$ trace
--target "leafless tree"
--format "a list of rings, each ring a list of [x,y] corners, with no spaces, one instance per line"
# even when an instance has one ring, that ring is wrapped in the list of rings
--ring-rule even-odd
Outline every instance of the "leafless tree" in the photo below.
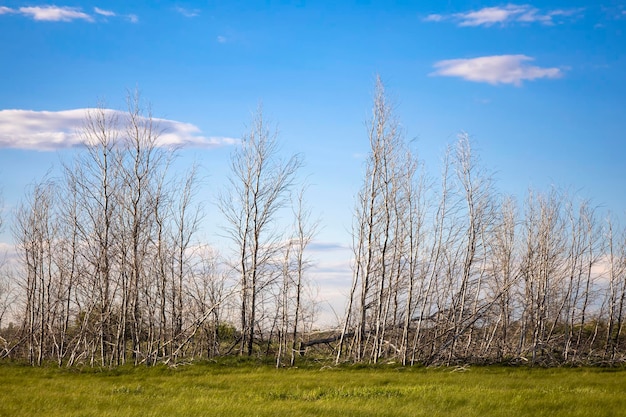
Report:
[[[299,331],[305,326],[302,326],[305,295],[304,290],[307,284],[305,274],[310,264],[305,256],[305,251],[311,241],[314,237],[318,226],[318,222],[312,220],[310,210],[305,206],[304,197],[304,186],[297,197],[297,201],[295,211],[295,239],[291,239],[294,243],[295,285],[293,297],[295,298],[293,309],[293,326],[290,365],[294,367],[295,363],[297,342]]]
[[[271,265],[278,252],[283,236],[279,231],[276,221],[279,212],[289,200],[289,192],[295,180],[296,173],[301,164],[300,157],[296,155],[284,160],[280,159],[277,137],[277,133],[268,126],[259,107],[250,129],[232,155],[229,188],[220,196],[218,205],[226,221],[225,232],[235,246],[237,253],[236,269],[238,274],[241,294],[240,321],[242,335],[240,347],[240,354],[252,355],[255,336],[255,328],[259,324],[260,302],[266,298],[263,292],[275,274]]]
[[[562,215],[563,199],[553,190],[547,195],[530,192],[527,199],[524,223],[524,232],[525,246],[521,261],[521,274],[524,280],[524,308],[523,329],[521,334],[520,347],[523,351],[530,350],[532,358],[532,363],[537,363],[544,354],[548,353],[548,344],[549,324],[555,313],[553,308],[557,303],[558,291],[563,284],[564,272],[564,253],[566,249],[566,245]],[[527,347],[526,337],[530,339]]]
[[[385,94],[382,80],[377,76],[371,120],[367,124],[370,150],[367,158],[365,180],[357,198],[353,231],[355,257],[352,297],[357,296],[357,306],[350,301],[340,345],[340,352],[353,308],[355,307],[356,330],[353,343],[355,360],[360,361],[364,359],[369,331],[375,328],[374,344],[371,349],[372,358],[375,362],[378,357],[385,291],[389,282],[389,270],[392,247],[394,220],[392,215],[395,182],[396,156],[399,139],[398,123],[393,116],[391,107]],[[354,292],[358,287],[358,295]]]
[[[9,283],[9,274],[6,256],[5,253],[0,253],[0,332],[2,332],[3,326],[3,320],[11,305],[11,287]],[[0,188],[0,232],[3,231],[4,212],[3,197]],[[3,343],[7,343],[5,339]],[[0,339],[1,342],[4,339]]]
[[[171,298],[172,306],[172,327],[175,349],[179,343],[176,339],[182,336],[185,312],[184,306],[185,294],[185,289],[194,273],[197,255],[193,253],[192,240],[199,228],[202,217],[202,211],[200,206],[194,204],[194,200],[197,190],[197,167],[193,166],[180,184],[176,186],[172,193],[175,199],[172,212],[173,228],[173,235],[171,241],[173,251],[172,292]],[[199,261],[203,267],[203,274],[207,274],[212,281],[217,278],[212,266],[215,262],[214,256],[202,256]],[[211,306],[219,306],[221,300],[213,290],[210,299],[205,301],[212,301]],[[213,313],[217,317],[218,309],[216,308]],[[208,306],[202,308],[206,310]]]
[[[615,363],[619,349],[619,344],[623,326],[624,302],[626,299],[626,234],[616,231],[611,216],[607,220],[606,230],[605,234],[606,238],[608,271],[608,285],[606,297],[607,313],[607,327],[605,341],[604,358],[611,363]]]
[[[579,205],[577,211],[574,204],[570,201],[566,207],[567,223],[569,228],[565,267],[565,285],[560,294],[560,302],[548,335],[548,339],[552,339],[558,327],[563,333],[562,361],[577,359],[576,354],[570,355],[571,351],[582,352],[584,348],[582,344],[582,330],[585,326],[590,312],[590,305],[593,301],[592,290],[596,279],[593,275],[592,270],[594,266],[598,262],[600,250],[600,232],[595,219],[595,212],[588,201],[582,201]],[[578,336],[574,338],[578,326]]]
[[[87,331],[97,333],[98,341],[84,339],[85,344],[90,346],[89,356],[92,362],[99,351],[101,366],[108,366],[113,359],[112,348],[115,342],[112,337],[113,300],[117,289],[114,280],[113,264],[119,249],[117,238],[115,219],[120,208],[118,191],[122,186],[120,176],[120,160],[119,143],[120,127],[117,115],[100,106],[88,112],[80,134],[86,146],[85,151],[79,155],[74,163],[65,167],[65,173],[75,192],[77,225],[83,256],[87,263],[80,290],[83,297],[82,307],[83,325],[90,328],[83,328],[83,334],[87,337]]]
[[[505,197],[501,203],[495,219],[493,238],[489,244],[490,265],[492,278],[488,281],[488,289],[491,297],[499,296],[499,302],[490,342],[495,338],[497,343],[496,350],[496,357],[499,361],[513,353],[511,342],[513,323],[515,319],[514,313],[515,307],[515,292],[518,287],[518,257],[516,252],[518,247],[516,234],[518,213],[515,201],[512,197]]]
[[[326,346],[336,361],[377,362],[395,359],[403,364],[448,365],[477,362],[521,361],[544,365],[594,363],[613,365],[626,361],[623,329],[626,297],[626,234],[610,216],[602,228],[592,202],[551,189],[547,192],[528,191],[523,207],[495,190],[492,174],[483,166],[467,133],[446,149],[439,182],[429,179],[412,143],[407,143],[381,80],[377,76],[371,119],[366,123],[369,146],[362,184],[355,201],[353,229],[353,276],[342,328],[316,340],[309,333],[314,314],[306,251],[318,227],[304,201],[304,187],[294,194],[302,161],[299,155],[281,157],[276,130],[266,122],[259,108],[248,131],[231,155],[229,182],[216,203],[225,221],[224,230],[234,254],[227,263],[214,247],[196,238],[204,219],[196,165],[183,175],[170,171],[177,150],[160,144],[161,127],[135,91],[129,95],[125,112],[110,111],[101,105],[89,111],[80,132],[84,145],[56,179],[46,177],[29,188],[15,214],[12,227],[19,263],[10,271],[0,262],[0,356],[24,359],[36,366],[54,360],[59,366],[175,363],[192,358],[229,354],[274,356],[277,366],[296,363],[296,354],[311,346]],[[17,328],[4,327],[7,314],[23,319]],[[18,284],[7,288],[8,275]]]
[[[54,211],[55,185],[50,180],[34,185],[31,192],[17,210],[13,233],[19,249],[25,269],[26,276],[21,285],[25,293],[24,320],[22,332],[27,340],[28,359],[31,364],[41,365],[49,349],[50,338],[54,320],[53,309],[58,301],[55,296],[55,279],[56,273],[53,258],[53,248],[56,240],[57,224]]]
[[[417,283],[423,284],[419,259],[425,234],[423,228],[425,212],[425,178],[419,168],[419,162],[404,140],[398,122],[393,113],[393,107],[386,96],[382,80],[377,77],[371,119],[367,124],[370,149],[366,162],[365,178],[357,199],[354,218],[353,235],[354,264],[353,269],[353,282],[338,350],[337,361],[341,358],[346,338],[350,336],[350,351],[355,361],[363,361],[368,357],[374,363],[387,354],[407,356],[412,319],[419,296],[415,294]]]
[[[304,290],[307,284],[305,273],[309,266],[309,262],[306,258],[305,251],[315,234],[317,226],[317,222],[311,220],[310,210],[305,206],[304,195],[306,187],[302,187],[292,201],[292,206],[294,217],[293,230],[283,249],[282,274],[282,285],[280,295],[280,328],[278,339],[277,366],[281,366],[288,357],[290,366],[294,366],[296,358],[295,354],[298,342],[298,338],[302,333],[302,327],[303,307],[306,294]]]
[[[211,247],[205,245],[196,249],[193,256],[197,258],[193,272],[193,279],[189,282],[187,291],[192,304],[189,308],[193,323],[197,323],[201,327],[203,336],[206,346],[200,346],[198,356],[202,357],[205,348],[207,357],[212,358],[221,355],[221,339],[226,325],[222,312],[224,304],[231,290],[227,287],[228,279],[227,272],[223,267],[217,252]]]
[[[418,162],[411,152],[407,151],[404,162],[404,179],[401,183],[402,193],[406,202],[406,212],[400,219],[400,229],[406,232],[404,239],[405,255],[406,296],[404,308],[404,318],[402,335],[400,345],[403,365],[407,365],[413,352],[410,349],[410,338],[411,332],[417,333],[417,329],[413,328],[414,316],[423,312],[418,308],[428,296],[426,277],[425,256],[427,249],[426,228],[425,224],[427,211],[426,200],[426,194],[430,185],[423,170],[422,164]]]
[[[151,281],[156,274],[148,273],[146,265],[152,265],[154,249],[155,234],[157,230],[155,217],[159,209],[156,205],[165,203],[166,197],[158,194],[165,191],[163,184],[171,156],[170,150],[159,146],[158,141],[162,132],[152,116],[150,109],[144,110],[139,94],[135,92],[128,97],[122,136],[119,143],[121,151],[119,167],[120,185],[118,189],[118,205],[120,209],[117,218],[119,231],[118,235],[123,245],[120,251],[122,266],[122,273],[126,278],[124,287],[127,298],[124,304],[128,309],[128,318],[133,346],[133,357],[136,362],[147,359],[146,354],[153,351],[152,346],[157,333],[154,321],[155,311],[150,311],[156,304],[157,296],[152,290],[157,284]],[[146,329],[148,333],[148,347],[142,352],[141,340],[142,334]]]
[[[24,315],[23,333],[28,356],[34,364],[54,357],[60,365],[65,361],[69,365],[81,362],[111,366],[125,363],[127,353],[132,354],[134,362],[151,364],[158,360],[171,360],[174,352],[181,353],[201,323],[191,322],[188,308],[198,260],[192,249],[201,218],[201,211],[195,202],[196,176],[194,168],[180,183],[168,177],[169,164],[175,150],[158,144],[160,131],[150,113],[143,110],[138,94],[129,97],[127,112],[123,116],[102,106],[89,111],[81,133],[85,146],[71,163],[65,164],[62,177],[57,183],[46,181],[35,185],[17,213],[14,232],[21,256],[24,273],[23,291]],[[212,310],[215,306],[203,306],[204,311]]]

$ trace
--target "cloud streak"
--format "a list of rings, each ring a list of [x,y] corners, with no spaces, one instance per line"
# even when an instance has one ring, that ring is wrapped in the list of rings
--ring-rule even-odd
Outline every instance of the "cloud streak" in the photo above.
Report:
[[[44,151],[52,151],[83,146],[84,140],[80,133],[89,109],[75,109],[62,111],[0,110],[0,149],[5,148]],[[152,118],[161,133],[158,142],[159,146],[214,148],[237,143],[236,139],[224,137],[212,137],[203,135],[199,128],[192,124],[166,119]],[[107,116],[117,116],[123,121],[126,113],[108,109],[105,111]],[[124,132],[119,132],[122,138]]]
[[[582,13],[583,9],[559,9],[543,11],[535,7],[528,5],[523,5],[507,4],[509,5],[498,7],[487,7],[477,10],[460,13],[444,15],[440,14],[432,14],[423,19],[425,22],[434,22],[451,21],[462,27],[472,27],[483,26],[487,27],[495,25],[506,26],[516,23],[525,24],[538,23],[544,25],[553,25],[558,22],[567,17],[573,17]]]
[[[101,9],[97,7],[95,7],[94,10],[95,13],[100,15],[108,17],[112,17],[116,16],[116,12],[115,14],[113,11]]]
[[[0,15],[9,14],[21,15],[29,18],[35,21],[46,22],[69,22],[81,20],[92,23],[96,21],[96,16],[106,19],[108,17],[114,17],[118,16],[115,12],[95,7],[92,14],[85,12],[80,8],[65,6],[45,5],[47,6],[35,6],[15,8],[15,9],[4,6],[0,6]],[[135,24],[138,20],[137,16],[131,15],[123,16]]]
[[[71,7],[43,6],[38,7],[22,7],[18,9],[19,13],[31,18],[36,21],[56,21],[69,22],[75,20],[83,20],[91,22],[93,21],[93,17],[88,14],[83,12],[79,9]]]
[[[183,16],[189,18],[196,17],[200,14],[200,10],[198,9],[188,9],[181,7],[176,7],[174,10]]]
[[[530,81],[543,78],[553,79],[562,77],[562,71],[558,68],[544,68],[528,64],[535,59],[525,55],[495,55],[468,59],[453,59],[440,61],[434,64],[435,71],[430,74],[432,76],[440,76],[457,77],[474,82],[482,82],[494,85],[503,84],[512,84],[516,86],[521,86],[523,81],[527,80]]]

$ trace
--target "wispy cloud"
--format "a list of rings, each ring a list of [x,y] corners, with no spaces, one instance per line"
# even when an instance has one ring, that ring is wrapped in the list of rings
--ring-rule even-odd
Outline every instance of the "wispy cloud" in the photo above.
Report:
[[[42,151],[51,151],[82,146],[83,142],[80,132],[84,124],[88,109],[73,109],[75,110],[57,111],[0,110],[0,148],[11,148]],[[238,141],[232,138],[204,136],[198,127],[192,124],[166,119],[154,119],[162,133],[158,142],[160,146],[175,146],[213,148],[236,143]],[[106,115],[124,117],[124,112],[113,110],[105,110]]]
[[[217,37],[217,42],[220,43],[225,43],[227,42],[227,38],[224,36],[220,36],[222,35],[218,36]]]
[[[622,20],[626,18],[626,12],[625,5],[619,5],[615,6],[602,6],[601,9],[605,19],[610,21],[615,20]]]
[[[307,249],[313,259],[313,264],[309,272],[318,285],[316,299],[321,306],[316,319],[317,324],[327,328],[339,325],[341,316],[345,313],[345,301],[349,294],[352,277],[352,269],[350,259],[353,253],[347,244],[336,242],[313,241]]]
[[[581,14],[584,9],[565,9],[541,10],[537,8],[526,4],[522,5],[508,4],[508,5],[497,7],[487,7],[477,10],[460,13],[444,15],[440,14],[430,14],[422,20],[429,22],[451,21],[455,23],[459,26],[491,26],[495,25],[506,26],[515,23],[528,24],[533,23],[537,23],[545,25],[552,25],[567,17],[574,17]]]
[[[562,71],[558,68],[544,68],[528,64],[535,59],[524,55],[498,55],[466,59],[453,59],[440,61],[434,64],[435,71],[429,75],[436,76],[440,76],[459,77],[469,81],[478,82],[485,82],[493,85],[502,84],[511,84],[520,86],[524,80],[533,80],[543,78],[558,78],[562,76]]]
[[[30,18],[35,21],[50,22],[69,22],[82,20],[89,22],[96,22],[96,16],[106,20],[107,17],[116,17],[118,14],[110,10],[94,7],[93,14],[88,13],[77,7],[48,5],[44,6],[32,6],[28,7],[12,8],[4,6],[0,6],[0,15],[9,14],[21,15]],[[124,17],[133,23],[137,23],[138,19],[136,15],[131,14],[120,16]]]
[[[112,11],[108,10],[101,9],[97,7],[95,7],[94,10],[95,13],[100,15],[108,17],[112,17],[116,16],[116,13]]]
[[[439,14],[431,14],[429,15],[423,19],[423,21],[430,22],[439,22],[446,19],[447,18],[443,15]]]
[[[18,249],[15,245],[8,243],[4,242],[0,242],[0,267],[4,265],[9,265],[16,264],[18,260]]]
[[[307,250],[314,252],[323,252],[340,251],[349,250],[350,248],[345,245],[341,243],[333,242],[313,241],[308,245]]]
[[[36,7],[22,7],[18,9],[18,12],[29,17],[37,21],[58,21],[69,22],[75,20],[93,21],[93,17],[77,8],[71,7],[45,6],[40,6]]]
[[[188,9],[181,7],[175,7],[175,11],[184,16],[189,18],[198,16],[200,14],[200,10],[198,9]]]

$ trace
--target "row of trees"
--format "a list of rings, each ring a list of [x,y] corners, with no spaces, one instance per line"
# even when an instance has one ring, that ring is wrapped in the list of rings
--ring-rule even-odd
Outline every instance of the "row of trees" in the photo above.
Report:
[[[19,267],[11,274],[12,290],[0,282],[0,355],[40,364],[54,359],[59,365],[86,363],[113,366],[128,362],[149,364],[229,354],[272,356],[278,366],[295,363],[297,353],[314,352],[338,362],[401,361],[404,365],[514,362],[537,364],[618,363],[626,360],[626,346],[623,333],[626,293],[626,233],[587,202],[554,190],[543,192],[529,191],[522,203],[497,191],[491,173],[483,167],[466,134],[446,150],[439,179],[433,178],[404,137],[381,82],[377,79],[372,116],[367,126],[370,149],[365,166],[364,180],[355,202],[353,231],[353,275],[344,316],[337,330],[311,334],[315,308],[308,294],[306,249],[317,229],[305,202],[305,187],[298,183],[299,154],[281,160],[276,134],[258,111],[248,132],[232,153],[229,182],[217,199],[229,252],[222,256],[196,236],[204,219],[195,167],[184,176],[176,178],[169,168],[177,150],[161,146],[159,127],[134,95],[124,116],[100,107],[89,112],[82,132],[85,148],[58,179],[46,179],[34,185],[15,214],[13,233],[20,257]],[[9,309],[22,320],[11,328],[2,321]]]
[[[616,231],[611,220],[601,220],[589,202],[570,199],[555,190],[544,193],[529,191],[521,208],[512,197],[503,196],[494,189],[492,177],[481,165],[466,134],[461,134],[456,144],[449,148],[444,158],[440,182],[427,178],[420,162],[404,141],[384,92],[383,84],[378,80],[371,122],[368,126],[371,150],[367,160],[365,178],[356,202],[353,231],[354,245],[354,273],[347,311],[336,354],[336,361],[347,360],[376,362],[383,358],[399,359],[404,363],[445,364],[517,360],[543,364],[623,361],[626,353],[623,338],[624,302],[626,295],[626,234]]]
[[[128,363],[176,362],[182,358],[209,357],[235,351],[249,355],[261,350],[262,340],[277,337],[282,348],[277,362],[294,361],[292,351],[305,323],[312,321],[304,296],[306,287],[304,251],[314,232],[302,193],[295,190],[296,173],[301,164],[298,156],[284,162],[279,160],[276,137],[265,124],[260,109],[250,132],[233,153],[230,187],[221,194],[219,206],[227,221],[226,232],[237,255],[225,260],[208,245],[200,244],[196,236],[204,214],[196,195],[198,180],[196,168],[192,166],[185,175],[176,177],[169,169],[177,150],[159,144],[161,130],[149,111],[144,111],[137,94],[129,98],[127,111],[123,114],[100,107],[89,111],[81,134],[85,147],[71,163],[64,165],[60,178],[47,178],[33,186],[16,211],[12,229],[20,260],[14,275],[14,314],[22,320],[16,326],[2,328],[1,356],[27,359],[33,365],[52,360],[63,366],[84,363],[112,366]],[[293,219],[293,230],[278,229],[278,216]],[[237,309],[241,315],[240,328],[233,327]]]

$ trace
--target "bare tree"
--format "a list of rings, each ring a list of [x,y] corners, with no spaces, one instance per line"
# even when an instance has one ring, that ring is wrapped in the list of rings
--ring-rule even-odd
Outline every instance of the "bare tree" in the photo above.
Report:
[[[173,250],[172,291],[171,299],[172,307],[172,336],[174,340],[173,348],[177,348],[180,341],[176,339],[181,337],[184,324],[184,309],[185,287],[192,276],[195,262],[195,256],[191,247],[195,235],[199,228],[202,217],[201,207],[194,204],[194,198],[197,192],[197,167],[193,166],[181,183],[176,186],[172,194],[175,199],[172,212],[173,226],[173,235],[171,241]],[[200,261],[203,265],[203,270],[211,279],[215,279],[215,273],[211,267],[214,263],[214,256],[202,257]],[[203,306],[204,310],[212,306],[219,306],[222,301],[213,290],[209,301],[213,302],[210,306]],[[218,311],[217,307],[213,312],[217,318]]]
[[[459,137],[457,144],[455,159],[456,174],[465,198],[467,224],[464,238],[466,243],[463,249],[461,274],[458,290],[453,299],[453,306],[454,312],[452,327],[452,342],[450,350],[450,358],[455,354],[455,343],[463,332],[467,331],[467,338],[464,356],[468,356],[471,347],[474,330],[481,301],[483,280],[485,274],[486,246],[485,240],[489,234],[494,222],[491,178],[489,174],[485,173],[476,156],[472,151],[468,134],[463,133]]]
[[[593,296],[592,291],[595,278],[592,273],[592,269],[599,259],[599,242],[600,232],[595,220],[595,212],[588,201],[582,201],[577,209],[571,201],[566,207],[567,223],[569,230],[564,275],[565,283],[564,288],[559,295],[561,299],[548,335],[548,339],[552,339],[554,334],[562,328],[563,335],[562,360],[576,359],[576,353],[582,353],[584,348],[581,344],[582,331],[588,319]],[[578,326],[579,330],[578,335],[575,341],[575,330]],[[571,351],[577,352],[573,355],[569,355]]]
[[[439,324],[447,308],[446,301],[450,288],[442,284],[447,270],[446,264],[449,257],[448,252],[453,241],[457,240],[458,231],[457,220],[454,215],[456,210],[454,198],[453,182],[450,177],[451,165],[450,147],[448,147],[444,156],[438,202],[432,216],[432,223],[431,239],[427,240],[426,254],[421,263],[420,273],[422,277],[416,298],[416,316],[417,325],[414,332],[411,353],[411,365],[420,360],[426,363],[431,363],[436,355],[440,328]],[[424,338],[424,328],[427,323],[429,326],[430,340]],[[418,350],[422,351],[420,356]]]
[[[136,364],[144,361],[149,364],[166,356],[166,349],[181,351],[172,339],[185,339],[182,321],[185,292],[182,283],[192,278],[192,260],[188,251],[200,219],[199,212],[193,202],[196,178],[194,169],[180,184],[167,179],[169,164],[175,150],[161,146],[158,142],[160,131],[150,113],[143,110],[139,95],[129,95],[127,112],[122,115],[101,106],[88,112],[81,134],[86,145],[72,163],[64,166],[58,208],[60,220],[53,254],[55,281],[58,285],[56,296],[63,301],[53,305],[54,316],[62,318],[59,334],[55,333],[52,341],[60,362],[69,353],[68,365],[87,359],[92,365],[96,360],[103,366],[123,364],[126,360],[128,341],[132,342],[131,353]]]
[[[217,252],[211,247],[205,245],[194,251],[194,257],[199,258],[193,273],[193,279],[188,283],[189,287],[187,291],[192,305],[189,308],[194,323],[201,327],[206,346],[200,346],[200,352],[199,356],[203,357],[203,349],[206,348],[206,356],[210,358],[218,356],[223,353],[221,349],[221,342],[223,337],[228,335],[223,334],[228,327],[222,313],[224,304],[230,292],[227,287],[228,273],[224,269]]]
[[[255,336],[255,328],[258,324],[259,301],[263,296],[262,292],[272,277],[271,259],[274,259],[283,237],[279,231],[276,222],[278,213],[289,200],[289,192],[294,182],[296,173],[301,164],[299,156],[293,156],[284,161],[280,159],[276,132],[268,127],[259,108],[248,134],[244,136],[239,147],[233,153],[231,159],[230,188],[220,196],[218,204],[227,224],[225,228],[228,238],[234,243],[237,253],[236,269],[240,278],[239,282],[241,294],[240,321],[242,335],[240,347],[240,354],[252,355]]]
[[[174,177],[170,169],[176,150],[160,144],[161,127],[135,91],[129,95],[125,112],[112,111],[102,106],[89,110],[80,134],[85,144],[54,182],[47,177],[32,186],[16,211],[12,229],[19,259],[13,271],[0,258],[0,356],[24,359],[36,366],[54,360],[59,366],[176,363],[186,359],[230,354],[274,356],[277,366],[296,363],[296,354],[311,346],[326,346],[337,362],[345,358],[356,362],[398,360],[404,364],[447,365],[475,362],[528,361],[533,364],[623,363],[626,357],[623,329],[626,299],[626,234],[611,216],[602,228],[591,202],[568,197],[554,189],[544,193],[530,191],[520,211],[512,197],[500,197],[494,189],[492,176],[481,164],[467,134],[461,134],[455,145],[447,147],[439,185],[430,180],[410,143],[406,143],[382,82],[377,76],[371,118],[366,124],[370,150],[365,163],[364,178],[355,203],[353,229],[353,276],[342,329],[317,340],[308,335],[314,314],[306,251],[318,228],[304,202],[304,188],[293,194],[302,160],[298,155],[282,157],[275,128],[267,124],[259,107],[248,132],[231,155],[229,184],[218,198],[218,207],[225,219],[224,231],[235,253],[227,263],[213,247],[195,238],[203,220],[202,205],[197,202],[198,178],[195,164],[186,174]],[[16,328],[5,327],[7,314],[23,320]],[[9,274],[16,287],[6,286]]]
[[[419,259],[424,239],[423,226],[425,211],[424,178],[419,169],[419,163],[404,141],[393,108],[386,96],[382,80],[377,76],[371,120],[367,124],[370,149],[366,163],[365,178],[357,199],[354,217],[353,236],[354,263],[353,270],[353,282],[338,350],[337,362],[342,355],[345,339],[351,335],[351,352],[355,361],[369,360],[375,363],[382,357],[389,354],[407,356],[410,326],[416,306],[416,283],[421,281]]]
[[[285,357],[289,357],[290,366],[294,366],[296,349],[302,326],[303,307],[305,295],[304,290],[307,283],[305,273],[308,268],[309,264],[305,256],[305,250],[313,238],[317,227],[317,222],[313,222],[310,217],[310,210],[305,205],[304,198],[305,186],[300,190],[292,203],[294,218],[293,230],[289,239],[283,249],[284,254],[282,266],[282,284],[279,309],[281,317],[280,331],[278,337],[277,366],[281,366]],[[291,336],[291,344],[288,343]]]
[[[549,324],[555,313],[553,306],[557,305],[558,292],[563,282],[565,242],[564,227],[561,211],[563,202],[559,195],[554,190],[546,195],[530,192],[527,199],[524,223],[524,232],[525,246],[521,261],[521,274],[524,280],[524,316],[520,344],[521,352],[526,351],[526,337],[530,339],[529,348],[533,363],[546,359],[542,356],[548,353],[548,344]]]
[[[303,309],[304,289],[306,285],[305,278],[305,273],[309,265],[309,263],[305,257],[305,251],[311,241],[316,233],[318,225],[317,221],[312,221],[310,217],[310,210],[304,206],[304,187],[297,197],[297,201],[295,213],[295,287],[294,289],[295,303],[293,307],[294,313],[290,365],[295,366],[296,350],[298,333],[302,326],[303,316]]]
[[[518,245],[516,237],[517,215],[516,204],[512,197],[506,197],[500,205],[495,224],[493,238],[490,242],[489,250],[492,279],[489,280],[488,287],[492,297],[499,295],[498,311],[492,335],[497,341],[496,358],[500,360],[512,354],[511,337],[512,325],[514,321],[514,304],[519,275],[517,269],[516,249]]]
[[[371,349],[372,359],[376,363],[379,354],[383,317],[384,295],[389,284],[389,271],[392,248],[394,219],[393,214],[393,194],[396,190],[395,174],[398,148],[400,139],[397,121],[393,118],[392,109],[386,97],[382,81],[378,75],[376,80],[372,118],[367,125],[370,150],[367,158],[365,180],[357,198],[354,220],[353,235],[355,258],[353,270],[353,290],[350,297],[358,296],[358,304],[354,307],[353,300],[349,301],[349,310],[346,314],[344,329],[340,343],[340,354],[347,328],[347,324],[355,308],[356,329],[354,343],[354,357],[357,362],[364,359],[370,324],[375,332],[374,344]],[[358,295],[354,292],[358,287]]]
[[[148,334],[154,335],[154,325],[150,314],[146,317],[142,317],[143,306],[141,302],[142,294],[147,301],[152,294],[146,289],[151,288],[153,283],[148,281],[153,276],[147,274],[145,268],[153,248],[155,225],[155,203],[163,201],[163,197],[157,194],[164,190],[160,186],[163,182],[162,176],[166,174],[170,153],[165,149],[157,145],[161,133],[151,114],[150,109],[144,111],[138,92],[134,91],[127,99],[128,110],[125,115],[123,135],[120,145],[122,150],[119,172],[120,180],[118,203],[120,208],[119,217],[120,237],[124,242],[125,253],[122,254],[126,271],[122,272],[128,276],[128,303],[133,344],[133,356],[136,364],[142,357],[141,336],[144,326],[148,326]],[[157,303],[150,302],[145,307],[153,306]]]
[[[614,230],[613,220],[609,217],[607,220],[606,230],[605,234],[606,238],[608,271],[608,285],[606,297],[606,302],[608,314],[604,353],[604,358],[611,363],[615,363],[619,347],[619,343],[623,325],[624,305],[626,298],[626,234],[618,232]]]
[[[0,333],[3,328],[3,320],[10,306],[9,298],[11,293],[11,291],[8,279],[8,273],[5,255],[7,254],[0,253]],[[0,234],[3,230],[4,212],[3,196],[0,188]]]
[[[53,259],[53,249],[56,239],[57,224],[54,211],[55,187],[52,181],[34,185],[32,191],[17,211],[13,233],[25,266],[25,279],[21,284],[25,294],[25,298],[23,332],[27,341],[28,357],[29,363],[41,365],[48,353],[52,324],[55,319],[53,312],[54,307],[58,301],[55,295],[55,284],[56,270]]]
[[[118,250],[115,219],[119,209],[117,190],[122,187],[119,173],[121,156],[118,148],[120,129],[117,113],[109,112],[102,105],[88,111],[83,128],[80,133],[87,150],[79,155],[73,165],[65,167],[65,175],[73,185],[76,195],[78,231],[85,252],[82,256],[88,261],[87,270],[84,276],[87,280],[81,282],[81,291],[84,298],[82,305],[83,325],[91,327],[83,330],[96,333],[98,337],[97,344],[85,338],[84,343],[90,347],[89,357],[92,364],[98,351],[101,365],[106,367],[113,360],[112,347],[116,343],[112,340],[113,324],[113,303],[115,288],[113,264]]]
[[[401,183],[402,193],[406,202],[406,212],[400,219],[400,229],[406,232],[404,245],[406,262],[406,297],[404,309],[404,318],[402,335],[400,345],[403,365],[407,365],[410,358],[410,334],[417,331],[412,326],[416,312],[423,314],[419,309],[420,302],[428,298],[426,287],[426,269],[424,263],[426,248],[426,228],[425,224],[427,208],[426,203],[426,196],[429,186],[422,164],[418,162],[411,152],[407,151],[404,163],[404,179]]]

